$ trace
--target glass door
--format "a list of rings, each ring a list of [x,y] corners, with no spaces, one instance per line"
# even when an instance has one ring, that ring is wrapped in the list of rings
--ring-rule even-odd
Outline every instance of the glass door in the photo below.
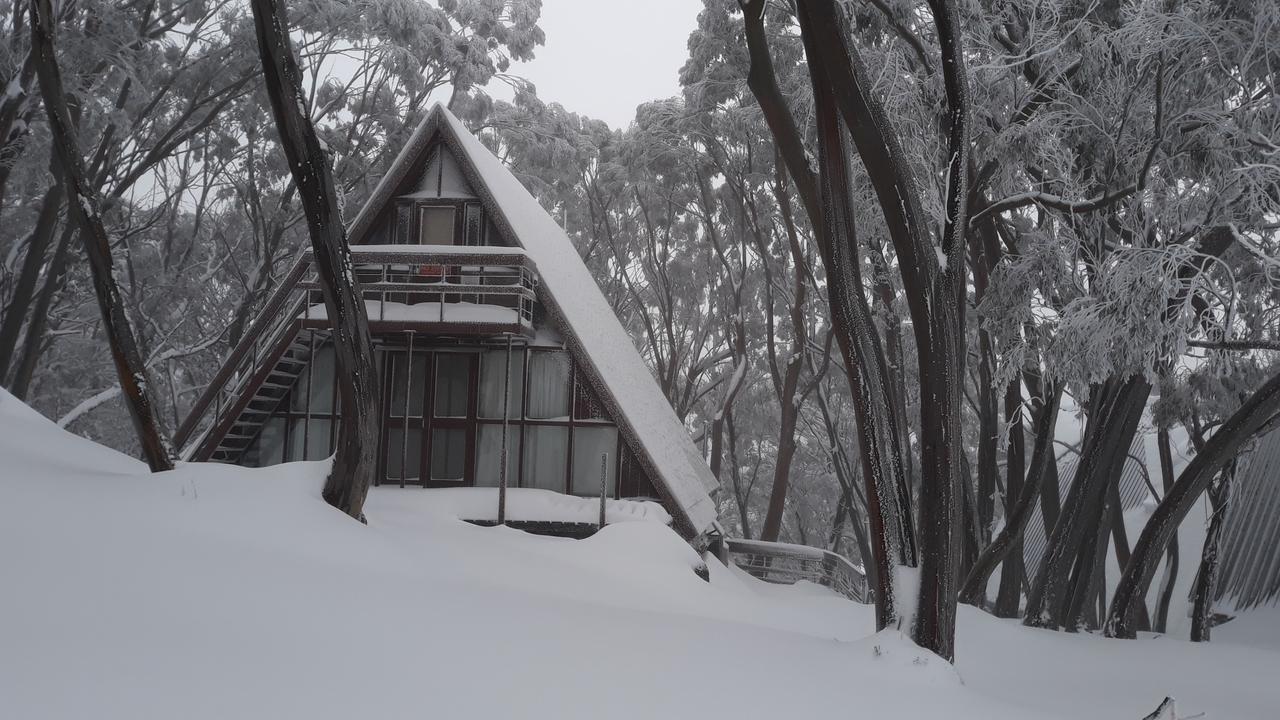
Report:
[[[473,485],[475,476],[474,461],[478,354],[469,352],[434,352],[428,453],[426,459],[428,487],[452,487]]]

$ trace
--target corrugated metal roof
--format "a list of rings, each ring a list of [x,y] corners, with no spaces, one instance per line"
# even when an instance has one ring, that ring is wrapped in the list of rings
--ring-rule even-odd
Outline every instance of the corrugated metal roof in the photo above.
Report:
[[[1219,573],[1214,589],[1215,599],[1240,610],[1263,604],[1275,604],[1280,597],[1280,429],[1259,439],[1237,473],[1229,492],[1219,555]]]

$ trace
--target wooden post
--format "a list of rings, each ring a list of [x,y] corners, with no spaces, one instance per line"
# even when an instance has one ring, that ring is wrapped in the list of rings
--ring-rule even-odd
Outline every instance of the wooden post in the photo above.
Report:
[[[607,453],[602,453],[600,465],[600,494],[599,517],[599,526],[602,530],[606,523],[606,500],[607,496],[606,492],[607,484]]]
[[[502,410],[502,431],[500,452],[498,521],[498,525],[505,525],[506,519],[506,496],[508,484],[507,473],[507,445],[509,422],[509,407],[511,356],[512,344],[511,334],[506,334],[506,348],[504,386],[504,392]]]

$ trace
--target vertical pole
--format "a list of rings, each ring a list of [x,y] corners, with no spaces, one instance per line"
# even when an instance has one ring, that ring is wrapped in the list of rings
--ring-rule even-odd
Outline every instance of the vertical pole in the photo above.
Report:
[[[400,488],[405,487],[405,483],[407,464],[407,449],[410,421],[410,403],[412,383],[412,366],[414,343],[414,331],[407,331],[408,339],[407,352],[405,358],[405,381],[404,404],[402,411],[402,438],[400,480]]]
[[[500,451],[498,525],[505,525],[506,517],[506,496],[508,484],[507,471],[507,448],[509,421],[509,413],[510,377],[512,342],[511,334],[506,334],[506,351],[504,377],[504,392],[502,410],[502,424],[501,447]]]
[[[316,333],[313,328],[309,333],[309,347],[308,364],[306,370],[307,374],[306,393],[304,408],[304,430],[302,454],[301,460],[308,460],[309,444],[309,432],[311,421],[311,404],[312,386],[315,367],[313,361],[315,357],[316,348],[315,337]]]
[[[600,494],[599,517],[599,527],[603,528],[606,523],[607,473],[607,453],[601,453],[600,460]]]

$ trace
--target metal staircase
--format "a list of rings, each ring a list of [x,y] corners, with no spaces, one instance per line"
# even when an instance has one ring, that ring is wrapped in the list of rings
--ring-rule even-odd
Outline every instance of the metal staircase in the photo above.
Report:
[[[234,464],[239,462],[243,454],[258,436],[267,419],[277,410],[306,368],[316,349],[320,348],[329,337],[329,332],[314,331],[307,333],[295,332],[291,340],[270,368],[263,380],[232,422],[230,427],[209,455],[209,461]]]

